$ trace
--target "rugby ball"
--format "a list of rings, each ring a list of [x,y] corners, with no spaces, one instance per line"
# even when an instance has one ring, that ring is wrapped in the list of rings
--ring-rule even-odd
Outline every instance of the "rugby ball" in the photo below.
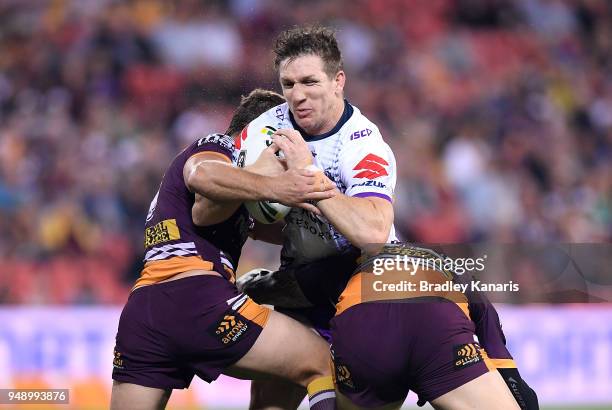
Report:
[[[245,167],[254,163],[262,152],[273,143],[271,137],[277,129],[268,125],[258,130],[251,130],[251,135],[248,135],[247,131],[249,127],[245,128],[237,138],[235,145],[238,150],[237,166],[241,167]],[[248,201],[244,203],[251,216],[258,221],[265,224],[270,224],[281,220],[290,212],[292,208],[276,202],[266,201]]]

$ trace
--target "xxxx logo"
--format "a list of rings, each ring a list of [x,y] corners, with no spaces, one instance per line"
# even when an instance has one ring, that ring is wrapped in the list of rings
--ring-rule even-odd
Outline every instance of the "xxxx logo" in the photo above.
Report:
[[[385,167],[390,164],[382,158],[376,155],[372,154],[368,154],[352,169],[355,171],[361,171],[354,175],[354,178],[366,178],[371,180],[375,179],[379,177],[388,175]]]
[[[236,323],[235,316],[227,315],[225,315],[223,319],[225,320],[221,321],[217,329],[216,334],[220,334],[228,330],[236,325]]]

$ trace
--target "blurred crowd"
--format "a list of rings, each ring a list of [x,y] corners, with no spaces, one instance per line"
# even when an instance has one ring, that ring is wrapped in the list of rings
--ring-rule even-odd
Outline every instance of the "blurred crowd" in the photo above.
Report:
[[[122,303],[141,268],[144,218],[169,160],[187,143],[208,133],[224,131],[241,95],[258,86],[279,90],[270,50],[276,33],[295,24],[320,23],[337,28],[347,74],[346,98],[377,124],[395,153],[399,167],[395,203],[397,232],[406,240],[423,243],[490,242],[494,243],[609,242],[612,238],[612,2],[604,0],[354,0],[339,1],[207,0],[71,0],[2,0],[0,8],[0,303]],[[242,266],[279,264],[277,248],[248,248]]]

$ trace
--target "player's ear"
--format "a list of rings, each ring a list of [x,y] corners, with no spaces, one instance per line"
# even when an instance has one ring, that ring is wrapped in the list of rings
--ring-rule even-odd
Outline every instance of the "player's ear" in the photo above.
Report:
[[[341,70],[336,73],[334,80],[336,93],[341,94],[343,93],[345,82],[346,77],[344,72],[345,71]]]

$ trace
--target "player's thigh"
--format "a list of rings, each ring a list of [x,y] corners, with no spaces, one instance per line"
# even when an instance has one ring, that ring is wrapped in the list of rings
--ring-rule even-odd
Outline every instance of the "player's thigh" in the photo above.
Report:
[[[383,405],[378,407],[362,407],[355,404],[347,397],[337,390],[336,391],[336,405],[338,410],[397,410],[401,408],[403,401],[400,401]]]
[[[240,378],[257,379],[274,376],[283,378],[304,386],[317,377],[330,374],[329,361],[329,347],[325,341],[304,325],[285,315],[272,311],[266,324],[254,345],[239,361],[224,371],[227,375]]]
[[[304,398],[306,394],[306,389],[299,385],[279,379],[272,379],[268,380],[255,380],[251,382],[251,396],[249,410],[293,410],[297,409]]]
[[[112,388],[110,410],[151,410],[164,409],[171,395],[171,390],[166,390],[147,387],[130,383],[125,383],[114,381]]]
[[[492,409],[501,410],[521,410],[508,389],[505,383],[497,371],[490,371],[431,401],[432,406],[436,409],[441,410],[488,410]]]

